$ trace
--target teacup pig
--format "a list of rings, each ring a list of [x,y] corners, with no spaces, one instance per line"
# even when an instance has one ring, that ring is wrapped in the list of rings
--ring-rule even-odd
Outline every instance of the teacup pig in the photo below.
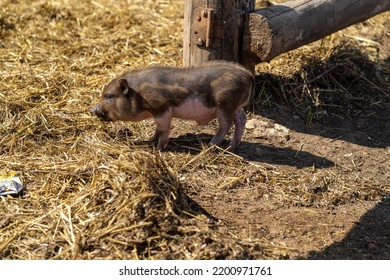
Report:
[[[92,109],[93,113],[105,121],[141,121],[152,117],[156,125],[153,141],[157,141],[157,150],[165,149],[168,143],[172,118],[193,120],[200,124],[206,124],[215,118],[218,120],[219,128],[216,134],[211,140],[210,145],[219,145],[233,125],[235,126],[233,137],[230,143],[230,149],[236,148],[240,143],[245,127],[246,117],[243,108],[251,98],[255,84],[253,74],[241,65],[227,62],[216,61],[205,63],[199,66],[185,68],[154,66],[142,69],[128,71],[111,81],[105,88],[98,104]]]

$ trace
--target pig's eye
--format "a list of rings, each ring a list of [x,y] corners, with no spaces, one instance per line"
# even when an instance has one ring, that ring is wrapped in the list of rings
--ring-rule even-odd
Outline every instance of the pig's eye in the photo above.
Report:
[[[114,98],[115,97],[114,94],[106,94],[105,97],[106,100],[109,100]]]

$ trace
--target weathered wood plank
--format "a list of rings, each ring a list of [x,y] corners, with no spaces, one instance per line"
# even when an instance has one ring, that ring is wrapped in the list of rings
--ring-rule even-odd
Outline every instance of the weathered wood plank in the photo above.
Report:
[[[210,60],[224,60],[238,62],[240,59],[240,53],[242,40],[244,15],[243,11],[248,0],[186,0],[185,7],[184,27],[183,50],[183,64],[186,66],[197,65]],[[199,7],[209,8],[213,10],[214,14],[214,20],[212,33],[211,45],[207,47],[196,43],[193,39],[195,30],[192,23],[198,18],[195,11]]]

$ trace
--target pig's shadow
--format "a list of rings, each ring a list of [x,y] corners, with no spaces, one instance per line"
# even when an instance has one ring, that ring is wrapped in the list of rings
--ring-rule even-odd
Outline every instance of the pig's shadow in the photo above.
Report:
[[[334,166],[334,163],[326,158],[320,157],[304,151],[298,151],[293,149],[287,148],[273,147],[262,145],[258,143],[253,143],[244,141],[232,152],[246,160],[278,165],[289,165],[298,168],[302,168],[314,166],[317,168],[326,168]],[[199,154],[204,149],[207,147],[207,143],[212,139],[212,135],[202,133],[198,134],[193,134],[189,133],[175,138],[171,138],[166,150],[169,151],[183,153],[189,153],[195,155]],[[224,140],[220,146],[225,147],[229,144],[229,140]],[[221,152],[218,148],[215,152]]]

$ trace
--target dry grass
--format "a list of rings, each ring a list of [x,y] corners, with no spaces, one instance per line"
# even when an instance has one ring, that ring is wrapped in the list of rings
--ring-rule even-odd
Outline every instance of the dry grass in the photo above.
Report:
[[[227,225],[208,214],[190,195],[199,188],[210,188],[210,200],[214,189],[223,189],[235,187],[251,188],[260,196],[268,195],[274,204],[302,206],[317,205],[327,207],[353,199],[357,194],[371,196],[376,199],[381,196],[380,187],[365,181],[353,186],[344,186],[349,174],[335,174],[330,171],[319,171],[309,168],[299,175],[290,170],[259,163],[255,164],[219,149],[206,149],[195,143],[178,140],[180,146],[188,146],[184,152],[169,151],[160,153],[141,143],[152,135],[153,126],[151,122],[102,125],[89,112],[103,85],[126,68],[136,68],[151,64],[181,65],[183,1],[162,0],[158,1],[58,1],[8,1],[0,4],[0,173],[17,171],[26,186],[24,195],[0,197],[0,259],[224,259],[272,257],[282,249],[236,236]],[[254,106],[274,105],[279,99],[298,110],[304,105],[304,118],[318,119],[324,106],[316,94],[322,83],[332,84],[332,90],[343,90],[342,77],[350,79],[356,78],[388,94],[388,65],[375,49],[380,47],[369,41],[362,41],[356,36],[339,34],[331,36],[314,46],[304,47],[301,51],[287,54],[269,64],[258,66],[258,70],[285,78],[282,82],[274,80],[259,80],[260,86],[278,89],[273,97],[268,90],[254,102]],[[382,69],[377,77],[367,77],[353,67],[359,63],[360,54]],[[384,15],[367,24],[379,36],[387,36],[389,22]],[[349,36],[353,46],[359,46],[364,53],[339,52],[335,46]],[[317,73],[303,72],[307,76],[296,77],[298,69],[317,56]],[[337,55],[349,56],[340,66]],[[308,108],[312,108],[313,117],[308,116]],[[355,33],[352,26],[346,34]]]

